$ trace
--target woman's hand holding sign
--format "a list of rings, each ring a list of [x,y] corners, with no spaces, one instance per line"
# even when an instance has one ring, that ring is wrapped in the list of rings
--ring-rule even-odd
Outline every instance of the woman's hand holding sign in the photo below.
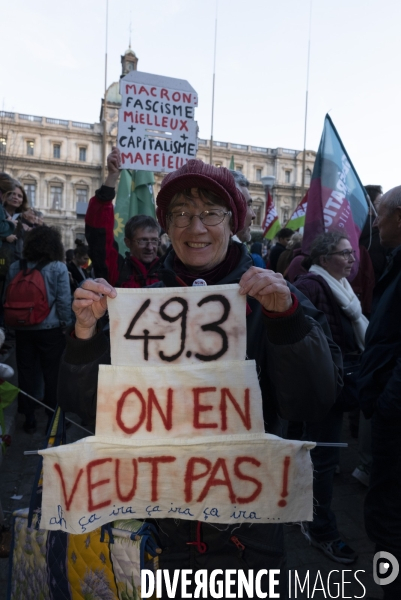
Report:
[[[80,339],[89,339],[95,335],[97,321],[104,315],[107,309],[107,297],[114,298],[118,295],[116,291],[105,279],[87,279],[75,292],[72,308],[76,316],[75,333],[76,337]]]
[[[240,287],[240,294],[246,294],[258,300],[265,310],[276,312],[285,312],[291,308],[292,304],[291,294],[286,282],[281,274],[268,270],[256,267],[252,267],[243,274],[239,283]]]

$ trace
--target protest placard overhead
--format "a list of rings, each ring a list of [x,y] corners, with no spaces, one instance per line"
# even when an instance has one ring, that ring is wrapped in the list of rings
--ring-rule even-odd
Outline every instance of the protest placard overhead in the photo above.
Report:
[[[121,153],[121,168],[130,169],[168,172],[178,169],[189,160],[196,158],[198,125],[194,118],[199,96],[189,83],[184,80],[145,73],[134,70],[120,80],[120,91],[122,102],[119,112],[117,145]]]

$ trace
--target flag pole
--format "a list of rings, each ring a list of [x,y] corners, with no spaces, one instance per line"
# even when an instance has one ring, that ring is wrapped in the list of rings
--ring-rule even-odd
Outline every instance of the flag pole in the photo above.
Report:
[[[108,38],[108,0],[106,0],[106,19],[105,42],[105,75],[104,88],[103,111],[103,137],[102,160],[102,182],[104,182],[106,177],[106,165],[107,143],[107,134],[106,111],[106,103],[107,81],[107,60]]]
[[[306,156],[306,144],[307,124],[308,102],[309,75],[310,61],[310,53],[311,31],[312,3],[312,0],[310,0],[309,30],[308,43],[307,68],[306,89],[305,110],[304,133],[303,155],[302,164],[302,172],[301,195],[301,201],[304,196],[305,190],[305,178]]]
[[[210,164],[214,163],[213,162],[213,139],[214,117],[214,108],[215,86],[215,80],[216,58],[217,32],[217,22],[218,4],[218,0],[216,0],[215,28],[214,51],[213,79],[212,90],[212,104],[211,123],[211,127],[210,150]]]
[[[57,411],[39,400],[27,393],[20,389],[19,388],[19,393],[20,393],[29,398],[38,404],[42,406],[53,413]],[[74,421],[69,418],[65,416],[65,420],[75,426],[92,435],[95,434],[91,431],[80,425]]]

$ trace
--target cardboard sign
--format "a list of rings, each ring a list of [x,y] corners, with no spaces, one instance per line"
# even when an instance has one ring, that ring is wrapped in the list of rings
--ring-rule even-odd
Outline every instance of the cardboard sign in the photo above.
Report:
[[[116,299],[108,299],[108,308],[110,320],[111,350],[111,361],[113,365],[126,366],[155,364],[159,365],[199,363],[212,364],[218,361],[244,360],[246,353],[246,297],[238,294],[239,286],[235,284],[209,287],[118,289]]]
[[[178,169],[189,160],[196,158],[198,126],[194,119],[195,108],[198,104],[197,94],[187,81],[136,71],[132,71],[120,80],[120,91],[122,102],[119,112],[117,145],[121,153],[122,168],[131,169],[168,172]]]
[[[178,518],[225,524],[239,522],[277,523],[312,519],[312,464],[308,450],[315,445],[297,441],[287,441],[268,434],[245,434],[192,439],[177,438],[173,440],[154,439],[151,443],[135,438],[117,443],[111,438],[89,437],[76,443],[38,451],[44,457],[44,474],[41,527],[73,533],[85,533],[118,518]]]
[[[254,432],[263,433],[264,429],[261,394],[254,361],[234,361],[214,364],[180,365],[157,367],[117,367],[100,364],[98,384],[96,435],[113,436],[117,439],[144,438],[152,439],[159,437],[171,438]]]

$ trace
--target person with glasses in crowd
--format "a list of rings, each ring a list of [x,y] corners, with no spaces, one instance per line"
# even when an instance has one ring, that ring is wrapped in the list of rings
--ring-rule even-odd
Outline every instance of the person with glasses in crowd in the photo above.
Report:
[[[248,205],[229,171],[206,164],[199,160],[190,160],[187,164],[164,178],[157,199],[157,215],[159,222],[169,235],[172,247],[165,257],[160,273],[161,281],[152,287],[180,288],[195,285],[239,284],[239,293],[247,296],[247,358],[256,361],[263,401],[264,421],[268,432],[282,434],[282,419],[313,421],[320,420],[334,403],[340,383],[338,363],[341,359],[322,315],[300,294],[293,293],[281,275],[254,266],[245,245],[232,241],[232,236],[244,227]],[[280,598],[287,598],[283,528],[280,524],[245,523],[219,526],[178,519],[155,520],[161,551],[158,560],[160,569],[188,568],[261,569],[280,568]],[[62,409],[77,412],[95,410],[98,366],[110,362],[109,343],[98,325],[107,308],[107,297],[114,298],[119,293],[104,279],[87,280],[76,290],[73,307],[76,317],[75,331],[67,336],[67,348],[60,370],[59,402]],[[199,544],[193,545],[194,536],[201,540],[206,552],[199,553]],[[263,590],[267,590],[267,578],[262,579]],[[237,538],[244,551],[238,551]]]
[[[309,272],[298,277],[293,285],[312,301],[314,306],[325,314],[335,343],[340,347],[344,365],[344,387],[337,401],[328,414],[320,423],[306,424],[304,431],[305,438],[323,442],[340,442],[343,410],[351,410],[358,406],[357,377],[361,354],[364,349],[365,337],[368,321],[363,314],[360,302],[347,279],[350,274],[355,260],[355,252],[344,232],[326,232],[315,239],[311,247],[310,256],[306,257],[302,264]],[[313,492],[316,505],[314,509],[314,519],[303,531],[308,541],[336,562],[347,564],[354,562],[357,558],[356,552],[342,540],[337,529],[336,518],[331,508],[331,504],[334,474],[339,461],[339,448],[317,447],[311,453],[315,471]]]
[[[92,261],[94,272],[97,277],[103,278],[115,287],[132,288],[145,287],[159,281],[158,273],[159,261],[157,254],[160,243],[160,226],[151,216],[139,215],[130,218],[125,225],[125,236],[124,241],[129,251],[125,252],[125,257],[120,254],[118,246],[114,239],[114,211],[112,201],[115,195],[115,188],[120,174],[120,154],[118,149],[114,147],[107,160],[108,176],[100,189],[96,190],[95,195],[90,201],[85,219],[85,234],[89,247],[89,255]]]

